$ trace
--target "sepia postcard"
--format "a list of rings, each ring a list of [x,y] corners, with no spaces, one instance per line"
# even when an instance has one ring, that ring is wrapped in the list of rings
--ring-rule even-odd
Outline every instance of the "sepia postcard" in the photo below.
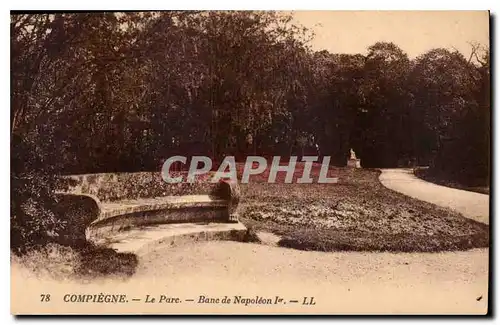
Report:
[[[62,12],[10,11],[11,117],[10,121],[11,169],[10,233],[11,313],[15,315],[105,314],[122,315],[294,315],[486,315],[491,312],[489,287],[491,138],[490,59],[490,12],[484,11],[187,11]]]

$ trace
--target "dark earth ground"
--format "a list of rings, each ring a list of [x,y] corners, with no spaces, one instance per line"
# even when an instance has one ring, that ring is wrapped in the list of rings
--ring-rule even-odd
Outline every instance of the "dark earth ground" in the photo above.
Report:
[[[480,184],[484,184],[480,186],[478,185],[474,186],[463,184],[455,180],[452,180],[443,176],[429,168],[416,168],[414,171],[414,175],[426,181],[440,185],[453,188],[475,192],[483,194],[490,194],[490,188],[488,184],[490,180],[478,180],[474,183]]]

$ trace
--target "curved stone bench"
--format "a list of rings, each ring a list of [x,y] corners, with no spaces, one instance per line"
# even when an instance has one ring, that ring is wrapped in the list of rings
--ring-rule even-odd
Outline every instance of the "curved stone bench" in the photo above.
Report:
[[[240,198],[240,191],[239,186],[236,182],[228,181],[223,181],[213,184],[209,194],[182,195],[170,195],[159,197],[128,199],[116,199],[112,201],[102,201],[96,195],[85,193],[60,193],[64,195],[72,196],[75,200],[93,200],[98,208],[88,214],[86,221],[91,220],[86,229],[86,239],[100,245],[106,245],[121,251],[136,251],[145,244],[169,238],[189,237],[199,239],[210,239],[211,237],[223,239],[242,240],[246,233],[246,228],[238,222],[237,209]]]

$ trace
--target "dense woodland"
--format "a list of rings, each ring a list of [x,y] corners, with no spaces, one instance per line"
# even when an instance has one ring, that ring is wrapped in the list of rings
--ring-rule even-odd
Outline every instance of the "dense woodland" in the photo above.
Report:
[[[389,167],[415,165],[429,165],[451,178],[487,182],[489,173],[490,112],[490,68],[489,49],[472,43],[469,56],[452,49],[437,48],[412,59],[394,43],[376,42],[364,53],[355,55],[313,51],[308,44],[314,35],[304,27],[295,25],[291,16],[276,12],[220,12],[172,11],[156,13],[11,14],[11,127],[13,194],[13,207],[19,207],[21,197],[44,197],[40,192],[49,191],[50,175],[60,174],[123,171],[160,170],[162,161],[172,155],[207,155],[217,161],[226,155],[235,155],[239,160],[250,154],[270,156],[310,155],[331,156],[335,165],[344,166],[352,146],[364,167]]]

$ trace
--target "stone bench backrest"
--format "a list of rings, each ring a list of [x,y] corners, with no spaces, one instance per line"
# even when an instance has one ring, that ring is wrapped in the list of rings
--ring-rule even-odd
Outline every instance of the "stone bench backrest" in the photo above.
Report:
[[[65,181],[70,183],[69,188],[65,190],[70,193],[79,194],[89,194],[99,198],[102,202],[118,201],[128,199],[135,199],[157,197],[185,195],[210,194],[214,188],[215,184],[208,182],[208,175],[194,183],[166,183],[162,178],[160,172],[138,172],[134,173],[111,173],[93,174],[71,175],[60,177]]]

